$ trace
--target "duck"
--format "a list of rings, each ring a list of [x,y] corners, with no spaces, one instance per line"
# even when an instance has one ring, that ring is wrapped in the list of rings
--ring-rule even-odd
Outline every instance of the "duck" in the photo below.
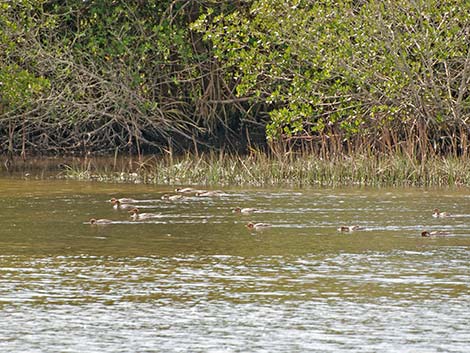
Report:
[[[243,208],[237,207],[232,210],[233,213],[249,214],[254,213],[259,211],[258,209],[254,208]]]
[[[167,200],[171,201],[180,200],[184,198],[183,195],[175,195],[165,194],[160,198],[163,200]]]
[[[129,211],[133,220],[139,220],[148,219],[157,218],[161,217],[161,214],[151,213],[140,213],[139,209],[137,208],[133,208],[133,209]]]
[[[131,203],[138,202],[137,200],[129,198],[120,198],[118,199],[113,197],[113,198],[110,199],[110,202],[114,204],[116,201],[120,201],[119,202],[124,204],[127,203]]]
[[[134,206],[130,204],[125,204],[120,201],[121,200],[115,199],[111,202],[113,203],[113,208],[117,210],[122,210],[134,208],[136,206]]]
[[[250,222],[245,226],[249,229],[254,230],[262,230],[270,228],[273,225],[266,223],[256,223]]]
[[[440,218],[451,217],[452,215],[450,213],[446,212],[440,212],[440,210],[438,208],[434,208],[432,216],[435,218]]]
[[[201,190],[192,188],[191,187],[188,187],[184,188],[177,188],[176,187],[175,192],[180,193],[187,193],[185,194],[192,193],[200,193],[205,192],[205,190]]]
[[[104,225],[111,224],[112,222],[111,220],[107,219],[99,219],[91,218],[89,221],[90,224],[93,225]]]
[[[450,235],[450,233],[446,231],[427,231],[425,230],[421,232],[421,236],[423,237],[440,236],[445,236]]]
[[[336,229],[341,232],[352,232],[357,230],[361,230],[364,228],[357,225],[353,225],[351,226],[340,226],[340,227]]]

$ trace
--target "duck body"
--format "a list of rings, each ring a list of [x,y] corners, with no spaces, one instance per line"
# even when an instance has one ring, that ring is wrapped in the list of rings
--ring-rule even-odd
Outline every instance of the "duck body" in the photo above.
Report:
[[[450,235],[450,233],[446,231],[422,231],[421,236],[424,237],[441,236],[445,236]]]
[[[205,192],[205,190],[201,190],[189,187],[185,187],[187,188],[177,188],[176,187],[175,192],[180,193],[186,194],[197,193],[201,193]]]
[[[441,211],[437,208],[434,208],[432,216],[435,218],[443,218],[450,217],[453,216],[449,213],[447,212],[439,212]]]
[[[243,208],[237,207],[233,209],[233,213],[248,214],[254,213],[259,211],[258,209],[254,208]]]
[[[91,218],[89,221],[90,224],[93,225],[104,225],[111,224],[112,222],[111,220],[107,219],[99,219]]]
[[[133,220],[141,220],[157,218],[161,217],[161,214],[153,213],[140,213],[139,209],[137,208],[135,208],[128,212],[132,215],[130,215]]]
[[[351,232],[364,229],[361,227],[357,225],[353,225],[351,226],[342,226],[337,229],[338,231],[343,232]]]
[[[113,208],[116,210],[121,210],[132,209],[136,207],[134,205],[122,203],[122,202],[116,199],[115,200],[111,202],[113,202]]]
[[[138,202],[139,201],[134,199],[128,198],[114,198],[114,197],[110,199],[111,204],[112,202],[114,205],[116,201],[118,201],[123,204],[132,203]]]
[[[245,226],[249,229],[254,230],[262,230],[266,229],[271,228],[272,225],[267,223],[256,223],[250,222]]]

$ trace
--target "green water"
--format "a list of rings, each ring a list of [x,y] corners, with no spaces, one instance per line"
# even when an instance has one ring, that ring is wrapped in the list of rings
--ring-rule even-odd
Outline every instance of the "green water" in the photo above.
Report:
[[[140,185],[90,183],[50,180],[25,180],[0,178],[0,346],[2,352],[312,352],[466,352],[470,346],[468,318],[470,314],[470,193],[467,189],[444,190],[404,189],[227,189],[222,196],[210,198],[190,197],[184,201],[170,202],[161,200],[161,196],[175,188]],[[107,200],[113,197],[135,197],[142,212],[160,213],[159,218],[134,222],[126,211],[115,211]],[[273,227],[262,232],[249,231],[245,226],[248,221],[269,222]],[[450,231],[447,237],[421,238],[422,229]],[[237,206],[258,208],[261,212],[251,215],[236,215],[231,210]],[[452,213],[454,217],[439,220],[431,217],[434,206]],[[344,234],[336,230],[342,224],[363,226],[365,230]],[[93,226],[87,223],[91,217],[111,219],[114,223],[106,226]]]

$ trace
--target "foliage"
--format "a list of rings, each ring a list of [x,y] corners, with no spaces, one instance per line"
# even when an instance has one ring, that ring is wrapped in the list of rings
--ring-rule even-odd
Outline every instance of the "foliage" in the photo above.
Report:
[[[3,109],[0,113],[0,130],[12,149],[32,149],[36,151],[83,153],[96,152],[112,152],[123,149],[139,154],[152,150],[163,150],[168,145],[195,145],[200,138],[216,137],[219,130],[226,130],[235,136],[245,129],[239,119],[243,116],[249,120],[248,106],[232,94],[230,85],[225,82],[213,57],[207,54],[208,46],[200,42],[200,36],[190,31],[188,24],[197,18],[204,5],[198,1],[113,1],[109,2],[80,1],[26,0],[13,2],[2,0],[0,4],[4,10],[0,16],[0,22],[7,24],[0,38],[3,60],[0,69],[4,83],[2,93]],[[34,94],[29,94],[25,87],[34,88]]]
[[[126,150],[140,155],[147,151],[166,151],[177,145],[183,149],[229,145],[239,148],[248,147],[260,129],[264,129],[273,150],[285,144],[295,147],[303,140],[313,144],[312,151],[323,156],[332,156],[369,148],[371,153],[386,152],[414,156],[424,161],[435,153],[467,156],[470,152],[469,138],[470,98],[468,88],[470,81],[470,3],[461,1],[349,0],[339,2],[328,0],[254,0],[230,2],[210,0],[110,1],[0,0],[0,140],[3,152],[27,151],[68,152],[82,154]]]
[[[372,137],[376,145],[380,145],[384,129],[391,129],[397,132],[396,146],[410,134],[416,138],[411,142],[420,144],[423,156],[431,146],[437,151],[457,150],[450,140],[442,141],[441,136],[468,136],[468,120],[470,116],[470,98],[467,89],[470,80],[469,17],[470,3],[455,1],[390,1],[356,1],[252,0],[249,7],[217,15],[209,13],[199,19],[195,26],[214,46],[215,55],[224,63],[227,72],[238,81],[237,94],[253,96],[270,104],[271,121],[267,127],[268,138],[275,139],[300,135],[325,135],[341,139],[359,135]],[[463,148],[468,148],[465,138],[455,144],[463,143]]]
[[[31,2],[26,0],[13,2],[7,1],[0,2],[0,63],[0,113],[15,112],[21,112],[34,105],[34,101],[45,91],[50,87],[50,81],[35,72],[35,62],[34,57],[37,53],[38,47],[34,41],[34,36],[44,28],[49,25],[48,21],[39,24],[37,18],[30,16],[30,12],[33,10],[34,6],[40,6],[42,1]]]

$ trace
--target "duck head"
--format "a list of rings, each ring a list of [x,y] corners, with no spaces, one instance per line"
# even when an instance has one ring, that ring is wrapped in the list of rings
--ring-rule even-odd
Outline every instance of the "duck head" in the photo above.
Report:
[[[133,208],[132,210],[128,211],[131,215],[137,214],[139,213],[139,209],[137,208]]]

